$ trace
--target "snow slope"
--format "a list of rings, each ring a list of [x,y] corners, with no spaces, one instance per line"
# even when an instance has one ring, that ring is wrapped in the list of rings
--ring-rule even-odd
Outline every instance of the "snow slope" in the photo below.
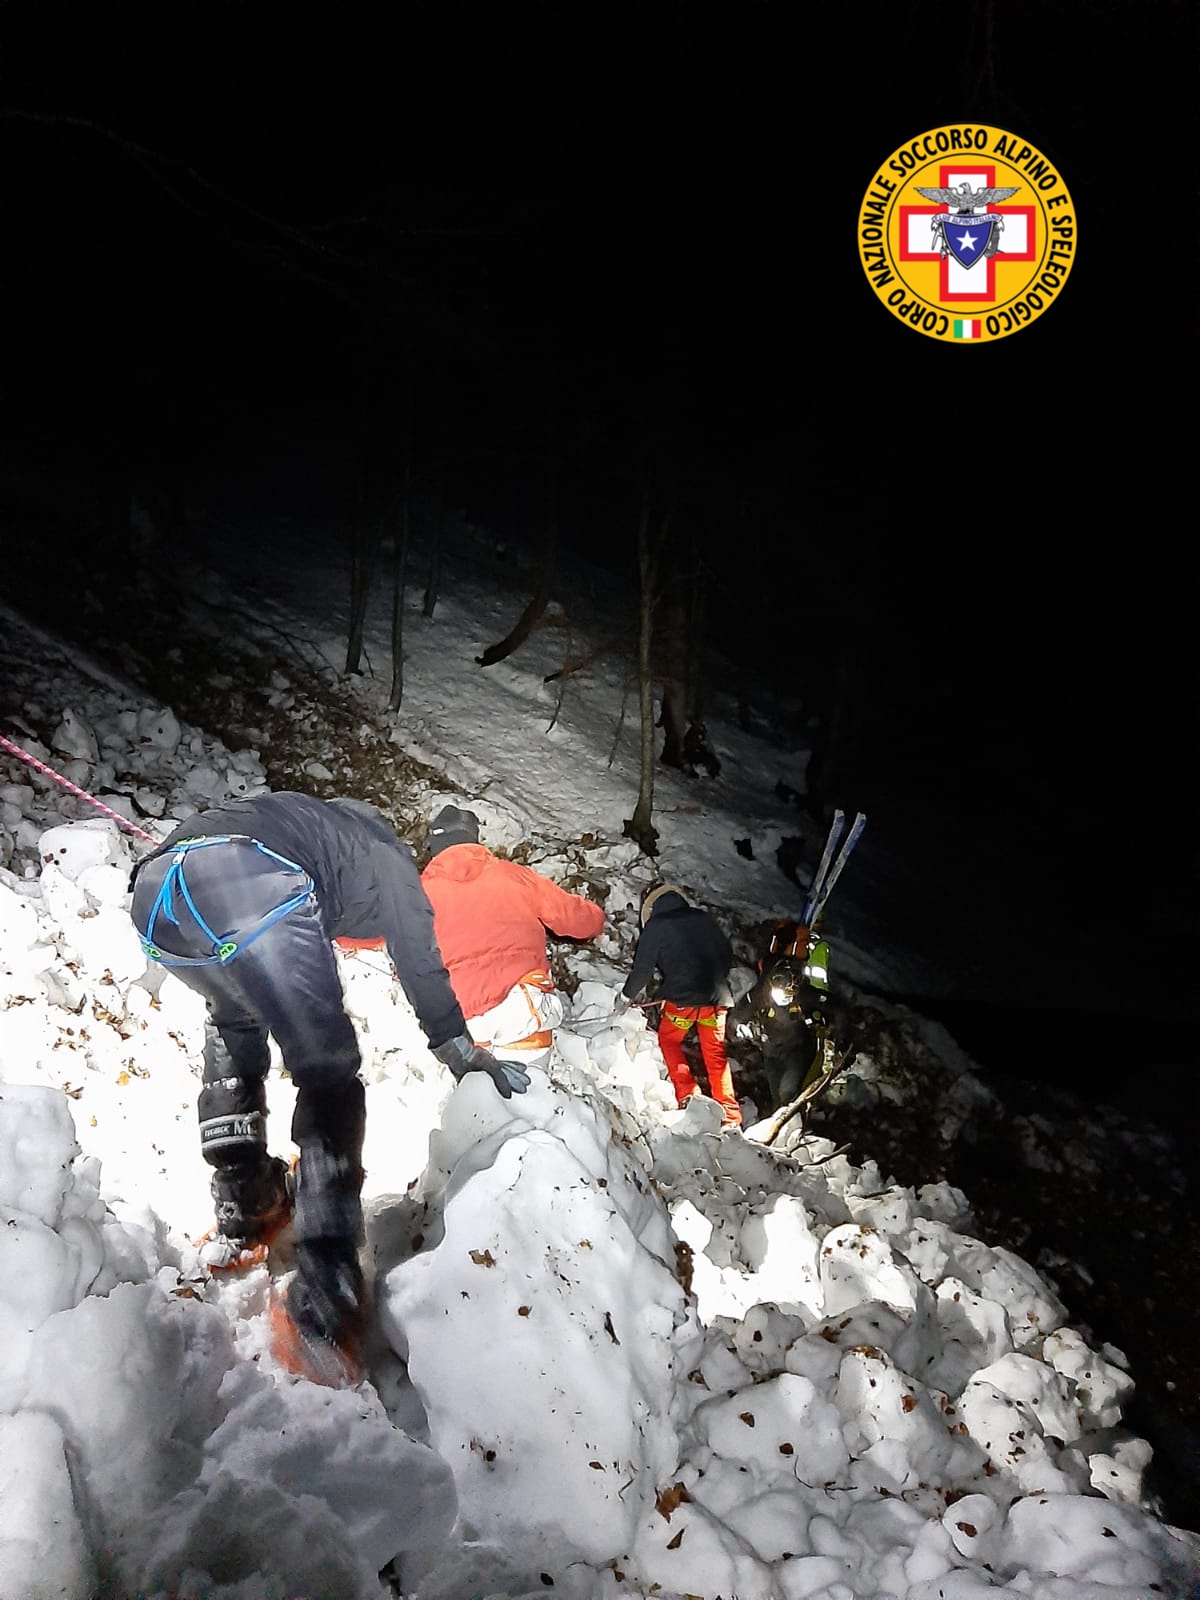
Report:
[[[368,1091],[367,1184],[377,1315],[370,1381],[353,1394],[324,1391],[274,1371],[265,1341],[266,1269],[218,1285],[202,1271],[196,1243],[212,1218],[194,1129],[201,1017],[182,984],[147,968],[123,914],[131,841],[13,757],[0,759],[0,1204],[6,1209],[0,1295],[0,1595],[25,1596],[364,1597],[465,1600],[471,1595],[841,1600],[1021,1595],[1063,1600],[1192,1595],[1200,1575],[1200,1543],[1159,1520],[1144,1481],[1150,1450],[1121,1424],[1132,1381],[1119,1351],[1088,1347],[1052,1288],[1022,1259],[973,1238],[968,1197],[942,1183],[911,1191],[810,1137],[776,1148],[723,1130],[709,1101],[675,1112],[655,1043],[638,1018],[610,1016],[629,950],[628,916],[649,873],[618,828],[631,796],[586,737],[534,735],[545,708],[528,669],[506,682],[457,666],[498,620],[446,609],[434,654],[452,689],[401,737],[448,781],[416,781],[404,803],[427,818],[447,794],[468,794],[493,845],[523,844],[542,871],[604,883],[611,924],[598,945],[560,953],[576,985],[551,1069],[522,1100],[502,1104],[481,1076],[456,1087],[428,1052],[403,994],[371,953],[343,960],[347,1004],[359,1030]],[[23,745],[161,832],[192,809],[263,785],[258,756],[229,749],[9,615],[3,649],[26,663],[7,709]],[[779,882],[727,848],[733,790],[702,810],[663,814],[664,869],[752,918],[779,912]],[[272,1144],[285,1153],[289,1084],[271,1073]],[[309,754],[338,778],[338,749],[314,745]],[[871,892],[867,873],[844,886],[847,907]],[[854,977],[876,964],[841,941]]]

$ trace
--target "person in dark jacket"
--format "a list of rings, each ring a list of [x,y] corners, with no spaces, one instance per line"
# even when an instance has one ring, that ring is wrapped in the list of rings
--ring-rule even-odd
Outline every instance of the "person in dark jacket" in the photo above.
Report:
[[[432,913],[411,852],[376,809],[358,802],[283,792],[199,812],[134,868],[131,914],[146,952],[206,999],[209,1016],[198,1110],[202,1156],[212,1166],[217,1228],[231,1255],[268,1243],[294,1215],[297,1271],[273,1322],[277,1354],[291,1368],[328,1384],[356,1382],[366,1293],[358,1253],[363,1233],[361,1197],[365,1099],[356,1034],[344,1007],[332,938],[382,938],[435,1056],[457,1077],[484,1070],[505,1098],[528,1087],[528,1075],[473,1045],[435,942]],[[267,1152],[268,1034],[274,1036],[297,1091],[291,1134],[300,1151],[293,1196],[287,1165]]]
[[[729,940],[711,915],[690,905],[676,886],[662,884],[647,895],[641,909],[642,930],[616,1012],[620,1015],[644,990],[657,970],[661,980],[655,999],[663,1002],[657,1035],[680,1108],[699,1090],[685,1056],[684,1040],[696,1028],[712,1096],[721,1105],[726,1125],[740,1126],[743,1118],[734,1091],[725,1046],[725,1021],[732,998],[728,982],[734,956]]]

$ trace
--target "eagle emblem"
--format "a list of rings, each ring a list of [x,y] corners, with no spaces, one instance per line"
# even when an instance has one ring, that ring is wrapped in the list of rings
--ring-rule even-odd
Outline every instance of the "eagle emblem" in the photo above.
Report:
[[[950,255],[964,267],[969,269],[977,260],[994,257],[999,251],[1000,236],[1004,228],[1004,218],[997,214],[980,214],[985,206],[998,204],[1019,192],[1019,186],[972,189],[969,181],[964,180],[957,188],[917,188],[917,192],[926,199],[948,208],[947,212],[936,215],[930,220],[935,246],[943,259]]]

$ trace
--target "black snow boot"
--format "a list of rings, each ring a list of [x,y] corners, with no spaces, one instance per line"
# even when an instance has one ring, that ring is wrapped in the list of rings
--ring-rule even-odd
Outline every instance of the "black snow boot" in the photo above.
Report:
[[[269,1242],[291,1219],[294,1208],[292,1174],[284,1160],[264,1156],[244,1163],[216,1169],[211,1182],[211,1191],[215,1206],[218,1232],[225,1238],[244,1247]]]

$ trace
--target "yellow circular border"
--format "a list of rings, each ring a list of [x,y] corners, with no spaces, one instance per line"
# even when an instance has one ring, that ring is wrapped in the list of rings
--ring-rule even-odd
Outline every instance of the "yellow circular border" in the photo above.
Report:
[[[959,122],[927,131],[895,149],[868,186],[857,220],[859,256],[874,293],[888,311],[925,336],[951,343],[986,343],[1026,328],[1057,300],[1074,263],[1077,241],[1075,209],[1062,176],[1041,151],[1008,131],[983,124]],[[981,167],[995,168],[991,187],[1018,187],[1022,192],[1002,205],[1029,208],[1035,228],[1030,257],[1006,257],[1002,248],[995,258],[995,293],[992,299],[943,298],[942,263],[936,251],[908,253],[903,246],[909,206],[932,216],[933,207],[916,189],[942,187],[941,169],[959,163],[965,173],[977,173]]]

